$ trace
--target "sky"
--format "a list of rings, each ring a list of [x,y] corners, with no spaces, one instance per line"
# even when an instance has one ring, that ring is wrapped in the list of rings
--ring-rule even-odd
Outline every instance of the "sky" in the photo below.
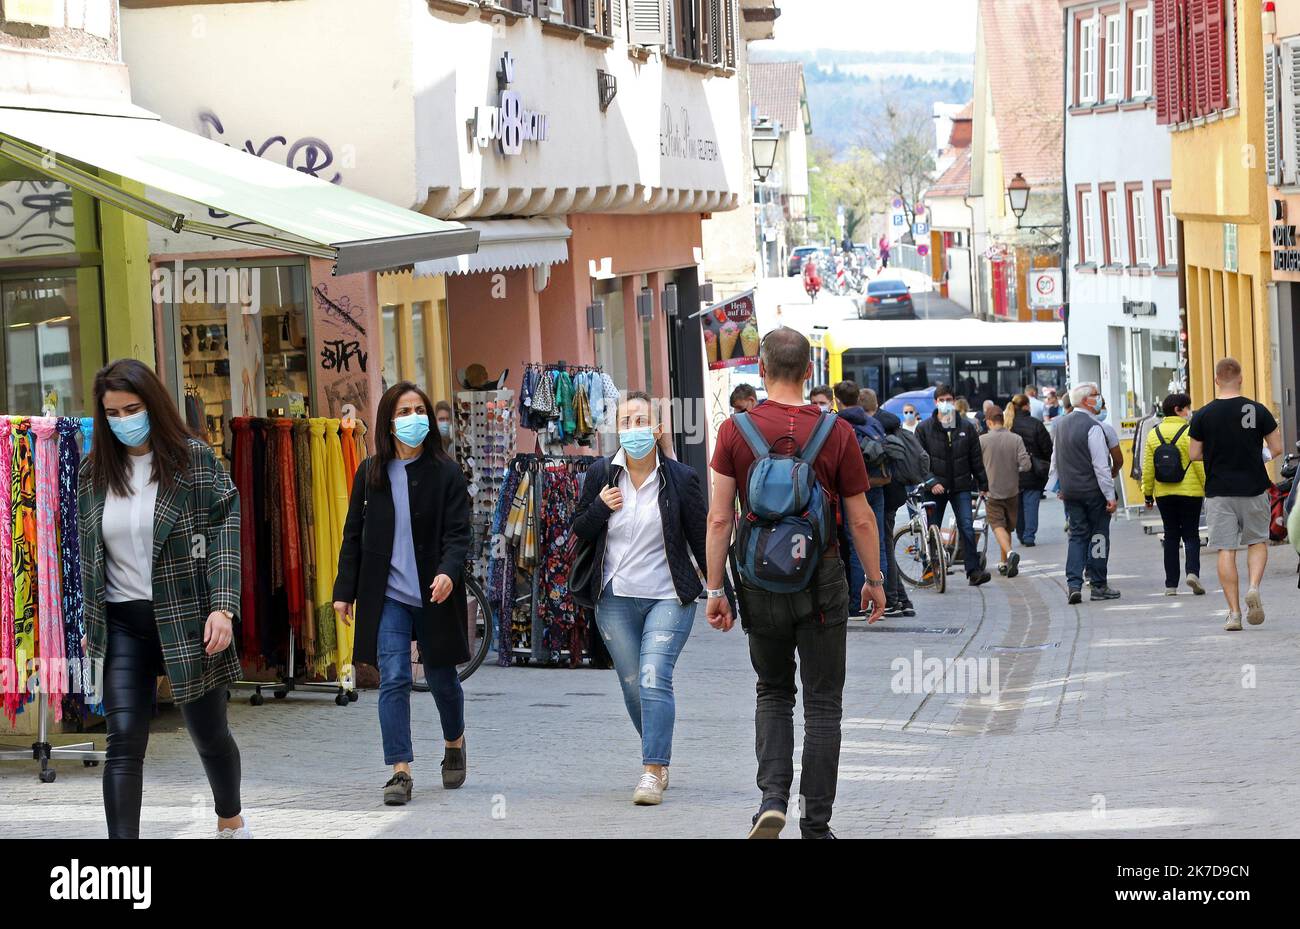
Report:
[[[801,50],[821,48],[859,50],[942,50],[974,53],[977,0],[777,0],[781,14],[775,25],[775,39],[771,42],[756,43],[756,47]]]

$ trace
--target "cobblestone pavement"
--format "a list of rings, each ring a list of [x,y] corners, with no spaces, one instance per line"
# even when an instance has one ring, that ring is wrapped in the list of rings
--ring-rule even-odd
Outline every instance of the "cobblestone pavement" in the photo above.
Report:
[[[1295,836],[1300,793],[1294,774],[1300,757],[1293,726],[1300,684],[1294,555],[1285,547],[1273,547],[1264,592],[1268,622],[1231,634],[1221,631],[1225,606],[1213,577],[1213,555],[1204,564],[1208,596],[1164,598],[1158,542],[1130,521],[1116,524],[1110,581],[1124,592],[1119,601],[1069,607],[1065,601],[1060,507],[1045,503],[1038,547],[1025,550],[1021,577],[971,589],[956,575],[947,594],[916,593],[917,618],[851,625],[839,794],[833,824],[841,837],[1076,836]],[[469,780],[463,790],[445,793],[439,785],[440,736],[431,696],[414,694],[415,800],[408,808],[386,809],[374,693],[343,709],[324,696],[296,695],[255,708],[237,696],[230,713],[243,756],[245,809],[259,837],[502,836],[726,837],[743,834],[757,802],[753,740],[754,683],[743,633],[711,631],[701,611],[675,676],[678,707],[672,786],[660,808],[635,808],[629,801],[639,768],[639,746],[611,672],[484,667],[467,682]],[[0,764],[0,822],[5,836],[103,836],[100,771],[69,762],[52,785],[39,784],[30,764]],[[155,722],[147,764],[143,832],[152,837],[197,837],[211,830],[210,798],[197,756],[173,711]],[[997,661],[997,694],[958,693],[894,663],[960,658]]]

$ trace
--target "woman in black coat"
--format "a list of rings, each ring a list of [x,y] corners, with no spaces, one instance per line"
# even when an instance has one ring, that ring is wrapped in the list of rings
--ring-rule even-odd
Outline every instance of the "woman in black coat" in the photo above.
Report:
[[[1019,541],[1026,547],[1034,547],[1038,525],[1039,505],[1049,472],[1053,445],[1050,433],[1042,421],[1032,416],[1029,398],[1023,394],[1014,396],[1007,409],[1007,424],[1012,432],[1021,437],[1030,456],[1032,464],[1031,469],[1020,474],[1020,495],[1016,532]]]
[[[385,761],[395,770],[384,788],[384,803],[399,806],[410,800],[413,784],[409,769],[413,756],[410,727],[411,641],[419,642],[427,680],[438,709],[446,745],[442,768],[443,787],[453,790],[464,783],[467,771],[464,738],[464,698],[455,665],[468,660],[467,603],[461,580],[471,538],[469,493],[460,467],[446,455],[437,437],[427,442],[434,405],[419,387],[403,380],[382,396],[375,417],[375,454],[361,463],[354,478],[334,593],[334,608],[347,624],[354,600],[356,627],[354,661],[378,665],[380,673],[379,714]]]

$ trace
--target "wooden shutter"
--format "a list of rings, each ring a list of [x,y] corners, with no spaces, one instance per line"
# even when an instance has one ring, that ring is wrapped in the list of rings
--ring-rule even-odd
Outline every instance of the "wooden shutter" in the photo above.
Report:
[[[624,9],[625,0],[606,0],[608,7],[608,14],[606,22],[606,33],[621,42],[627,39],[626,20]]]
[[[1191,111],[1194,116],[1206,116],[1210,111],[1209,95],[1210,69],[1208,29],[1208,8],[1214,0],[1191,0],[1189,5],[1192,58],[1192,102]]]
[[[1173,0],[1155,0],[1153,7],[1152,38],[1151,91],[1156,100],[1157,124],[1166,125],[1171,122],[1172,84],[1168,47],[1173,37],[1173,25],[1171,13],[1174,8]]]
[[[1204,0],[1206,25],[1206,47],[1207,105],[1210,112],[1227,108],[1227,69],[1224,3],[1232,0]]]
[[[1269,44],[1265,48],[1264,89],[1265,119],[1265,150],[1268,179],[1270,184],[1275,185],[1280,184],[1280,131],[1279,85],[1278,70],[1279,58],[1276,45]]]
[[[737,68],[738,54],[738,44],[740,40],[738,22],[739,18],[738,7],[738,0],[724,0],[725,4],[726,20],[725,40],[726,48],[725,65],[730,68]]]
[[[1281,111],[1281,130],[1279,144],[1282,183],[1288,185],[1300,183],[1300,39],[1291,38],[1283,41],[1282,47],[1280,107]]]
[[[724,28],[723,0],[708,0],[708,53],[707,62],[721,66],[725,61],[724,46]]]
[[[1189,117],[1190,101],[1191,61],[1187,23],[1187,11],[1186,0],[1167,0],[1171,9],[1170,34],[1168,41],[1168,49],[1171,90],[1171,102],[1170,117],[1172,122],[1181,123]]]
[[[633,44],[658,46],[666,43],[667,29],[665,11],[665,0],[628,0],[628,10],[629,42]]]

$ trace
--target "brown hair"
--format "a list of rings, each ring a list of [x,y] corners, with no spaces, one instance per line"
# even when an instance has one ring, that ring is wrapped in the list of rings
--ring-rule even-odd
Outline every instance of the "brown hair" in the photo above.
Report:
[[[835,385],[834,389],[836,399],[840,408],[844,409],[859,406],[859,389],[856,383],[850,380],[843,380]]]
[[[1218,383],[1232,382],[1242,377],[1242,366],[1235,358],[1225,357],[1216,362],[1214,373],[1214,380]]]
[[[91,481],[96,490],[110,489],[120,496],[130,496],[132,492],[128,475],[127,448],[111,431],[102,399],[108,391],[129,392],[139,397],[147,410],[150,427],[148,440],[153,454],[152,477],[161,489],[170,489],[189,468],[189,441],[197,438],[181,419],[178,409],[155,372],[139,360],[127,358],[112,362],[96,373],[93,384],[93,433],[96,439],[88,456]]]
[[[408,392],[415,392],[420,398],[432,421],[435,408],[427,394],[413,382],[401,381],[386,390],[378,404],[375,417],[374,441],[375,453],[371,458],[367,478],[370,487],[381,488],[388,485],[387,465],[396,458],[396,439],[393,433],[394,412],[401,397]],[[424,443],[424,454],[430,454],[436,459],[451,460],[442,446],[439,435],[439,441]]]

